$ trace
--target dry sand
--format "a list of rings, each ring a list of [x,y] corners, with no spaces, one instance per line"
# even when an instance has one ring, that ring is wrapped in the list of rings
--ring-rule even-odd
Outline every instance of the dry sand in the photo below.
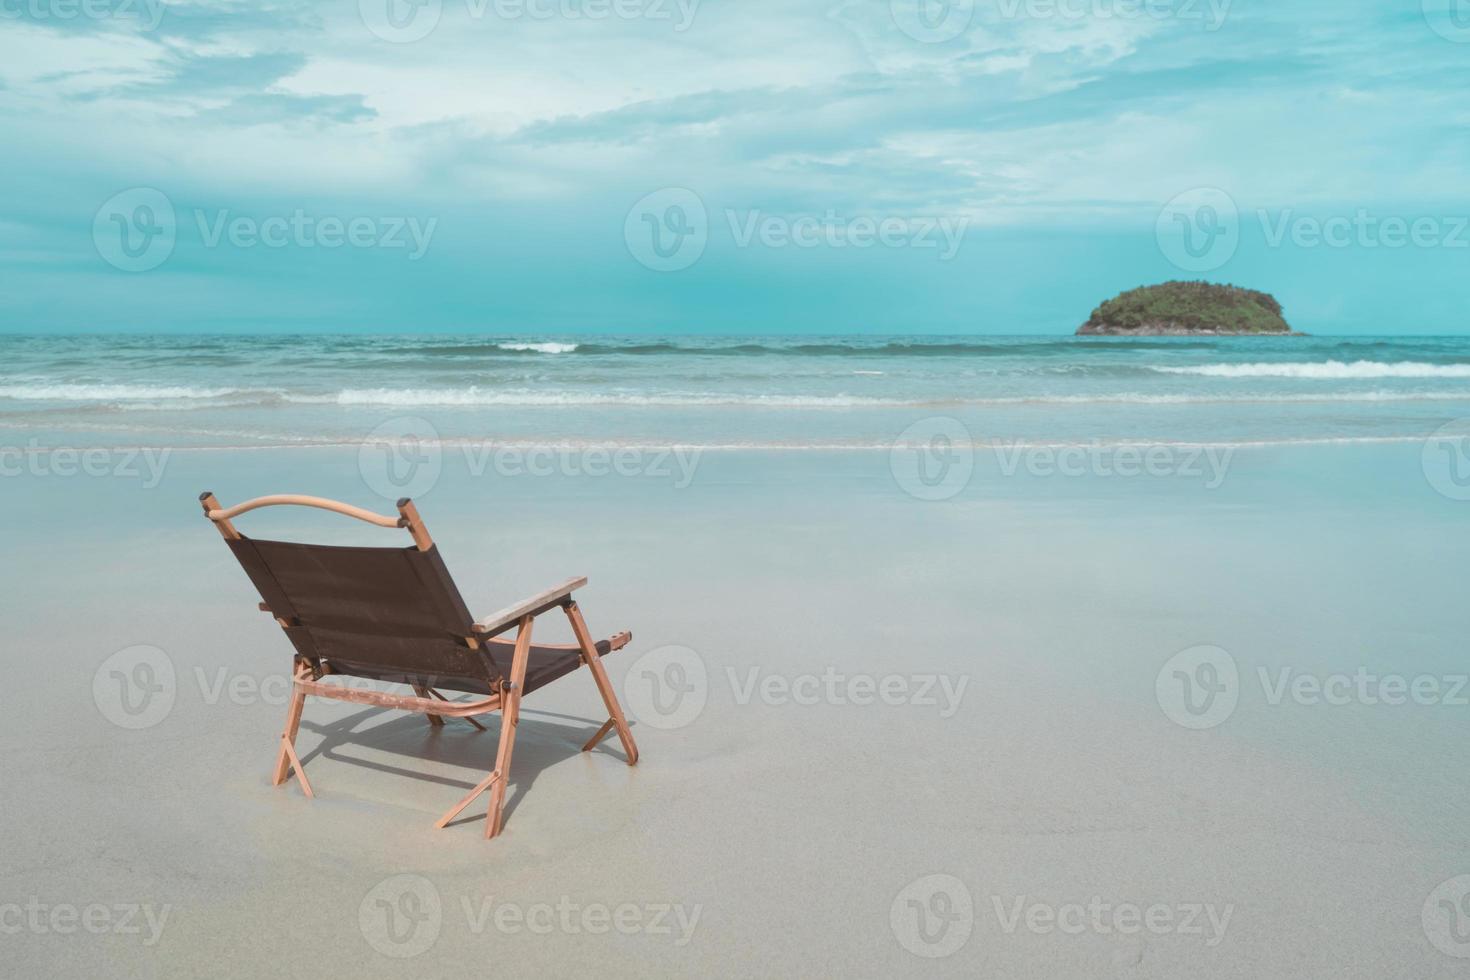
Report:
[[[9,483],[3,750],[6,831],[0,846],[0,973],[17,977],[593,975],[1129,977],[1447,977],[1464,975],[1455,919],[1436,920],[1470,866],[1462,760],[1467,707],[1269,703],[1257,668],[1321,675],[1366,666],[1445,676],[1462,669],[1465,514],[1429,499],[1404,450],[1242,454],[1222,490],[1075,480],[981,479],[960,499],[926,504],[900,492],[879,455],[714,456],[684,491],[625,480],[471,481],[449,471],[421,507],[468,599],[482,613],[576,572],[592,577],[581,603],[598,636],[631,627],[635,642],[607,662],[634,715],[643,762],[625,767],[614,738],[590,755],[577,750],[603,716],[585,671],[528,698],[516,750],[506,834],[487,843],[476,815],[439,832],[432,822],[492,765],[496,732],[313,700],[300,739],[318,799],[268,783],[290,651],[192,499],[207,485],[229,501],[287,487],[371,503],[345,453],[178,454],[155,491],[96,481]],[[1219,726],[1194,731],[1173,722],[1155,683],[1172,655],[1200,644],[1219,645],[1239,663],[1238,706]],[[121,728],[107,658],[137,644],[162,651],[173,674],[147,728]],[[314,528],[331,540],[364,540],[332,518],[272,523],[262,515],[253,530]],[[1392,473],[1366,504],[1342,489],[1368,473]],[[654,676],[681,682],[686,700],[652,686]]]

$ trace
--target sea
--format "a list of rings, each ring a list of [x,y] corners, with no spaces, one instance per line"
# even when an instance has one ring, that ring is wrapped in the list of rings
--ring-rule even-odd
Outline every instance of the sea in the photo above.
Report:
[[[1470,414],[1470,339],[1439,337],[1114,338],[970,336],[631,337],[130,335],[0,336],[0,445],[262,448],[351,445],[394,424],[442,441],[531,446],[675,446],[714,450],[844,450],[889,448],[917,423],[939,419],[976,445],[1129,445],[1246,446],[1417,441]]]

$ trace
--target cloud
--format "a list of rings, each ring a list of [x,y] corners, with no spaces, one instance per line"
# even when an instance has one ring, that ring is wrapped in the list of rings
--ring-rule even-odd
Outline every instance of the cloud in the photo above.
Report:
[[[304,124],[316,122],[349,124],[372,120],[377,112],[363,104],[363,96],[301,96],[283,93],[260,93],[238,97],[222,107],[205,112],[214,122],[247,126],[269,123]]]
[[[372,34],[355,0],[329,4],[242,1],[169,3],[153,30],[139,16],[59,20],[27,0],[25,17],[0,24],[0,108],[13,206],[57,258],[92,262],[87,209],[127,186],[158,186],[180,200],[278,211],[350,198],[358,209],[435,214],[445,218],[434,261],[469,266],[495,235],[525,245],[527,267],[559,269],[559,251],[540,234],[550,225],[588,245],[582,261],[614,278],[625,261],[621,222],[632,202],[663,187],[691,187],[713,211],[967,216],[977,226],[1016,236],[1099,234],[1148,236],[1161,203],[1191,186],[1225,187],[1246,211],[1258,207],[1467,208],[1470,108],[1454,85],[1469,47],[1441,38],[1418,15],[1354,0],[1266,5],[1190,0],[1189,9],[1225,17],[1141,16],[1137,0],[979,0],[960,29],[924,41],[917,0],[711,0],[686,8],[693,19],[563,17],[561,0],[530,0],[552,16],[501,16],[493,3],[445,0],[436,30],[415,43],[392,43]],[[721,260],[714,248],[701,273],[715,277]],[[535,308],[536,297],[517,293],[518,308]],[[654,11],[653,0],[638,0],[632,13]],[[455,237],[457,217],[473,225]]]
[[[299,52],[262,52],[242,55],[218,55],[178,54],[162,62],[164,76],[148,82],[121,87],[104,93],[94,93],[93,97],[120,96],[193,97],[227,91],[248,91],[266,88],[301,69],[307,62],[307,57]]]

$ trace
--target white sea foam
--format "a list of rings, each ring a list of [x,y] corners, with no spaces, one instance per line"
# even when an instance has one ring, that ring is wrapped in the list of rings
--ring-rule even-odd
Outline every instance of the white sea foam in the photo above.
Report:
[[[1097,404],[1154,405],[1343,402],[1441,401],[1470,400],[1470,393],[1402,392],[1388,391],[1219,395],[1125,393],[1090,395],[1038,395],[999,397],[940,397],[915,400],[843,395],[654,393],[609,393],[562,391],[490,390],[472,387],[449,389],[346,389],[334,395],[288,395],[285,400],[302,404],[335,404],[345,406],[429,407],[738,407],[808,409],[887,408],[920,408],[950,406],[1086,405]]]
[[[1364,361],[1347,362],[1330,360],[1325,362],[1295,363],[1250,363],[1168,367],[1156,366],[1151,370],[1168,374],[1226,378],[1278,378],[1324,380],[1470,378],[1470,364],[1441,365],[1408,361],[1391,363]]]
[[[1409,392],[1374,390],[1353,392],[1289,392],[1274,394],[1202,395],[1128,393],[1093,395],[1028,396],[1012,398],[982,399],[963,402],[967,404],[1026,404],[1071,405],[1104,404],[1149,405],[1199,405],[1242,404],[1416,402],[1470,401],[1470,390],[1459,392]]]
[[[0,385],[0,400],[68,402],[87,407],[111,405],[129,412],[211,410],[278,405],[409,408],[462,408],[529,407],[566,408],[601,407],[734,408],[812,410],[986,406],[1083,406],[1101,404],[1157,406],[1228,404],[1421,402],[1470,400],[1470,391],[1388,391],[1203,394],[1128,392],[1091,394],[1039,394],[995,397],[950,395],[916,399],[848,395],[669,392],[616,392],[480,388],[364,388],[322,393],[288,392],[278,389],[51,383]]]
[[[830,396],[776,395],[710,395],[691,393],[652,394],[509,390],[497,391],[472,387],[453,389],[348,389],[338,392],[331,400],[343,406],[446,407],[501,406],[524,407],[569,407],[602,406],[656,407],[743,406],[789,408],[825,407],[834,408],[869,406],[901,406],[919,403],[841,395]],[[315,396],[288,396],[287,400],[310,403],[323,400]]]
[[[497,343],[497,347],[503,350],[515,352],[530,352],[550,354],[570,353],[576,351],[579,345],[575,343],[541,342],[533,343],[525,342]]]
[[[490,438],[446,437],[427,443],[443,450],[487,451],[500,449],[570,451],[602,450],[748,452],[891,452],[895,447],[928,448],[929,442],[899,443],[886,439],[858,438],[847,440],[676,440],[601,438]],[[979,453],[996,453],[1032,449],[1098,448],[1105,449],[1161,447],[1171,449],[1266,449],[1288,447],[1388,445],[1425,442],[1425,434],[1400,433],[1371,436],[1330,435],[1250,439],[1202,440],[1157,438],[1031,439],[973,438],[968,445]],[[135,437],[188,435],[212,440],[194,444],[163,438],[150,443],[100,442],[95,445],[113,449],[226,452],[252,450],[361,450],[361,437],[321,435],[307,437],[285,433],[202,429],[162,430],[123,425],[86,426],[86,431],[130,433]],[[0,419],[0,430],[25,427]],[[52,444],[37,440],[33,451],[44,451]],[[50,427],[62,431],[83,428],[63,425]],[[68,448],[87,448],[65,443]]]
[[[228,388],[206,388],[190,386],[163,386],[120,384],[33,383],[0,386],[0,399],[93,402],[154,401],[172,399],[211,399],[239,393],[242,389]]]

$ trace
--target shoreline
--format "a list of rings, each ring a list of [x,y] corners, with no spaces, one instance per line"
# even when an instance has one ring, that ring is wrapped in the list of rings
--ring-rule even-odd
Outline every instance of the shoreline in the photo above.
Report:
[[[0,456],[61,452],[209,453],[332,450],[360,451],[367,446],[409,445],[433,448],[482,451],[567,452],[640,452],[787,453],[862,454],[888,452],[898,449],[929,449],[929,441],[878,441],[863,443],[698,443],[671,441],[614,442],[602,440],[568,441],[441,439],[434,441],[348,440],[254,444],[187,445],[101,444],[78,446],[71,444],[40,444],[32,437],[25,446],[0,446]],[[948,443],[956,448],[995,452],[1019,449],[1266,449],[1300,447],[1362,446],[1423,443],[1435,437],[1435,432],[1376,436],[1310,436],[1247,440],[1201,440],[1129,438],[1103,438],[1051,441],[1020,438],[975,439],[967,443]]]
[[[1080,337],[1207,337],[1214,338],[1219,337],[1274,338],[1278,337],[1303,338],[1322,336],[1295,331],[1233,331],[1197,328],[1169,327],[1165,326],[1153,327],[1128,328],[1105,326],[1094,326],[1090,323],[1078,328],[1074,335]]]

